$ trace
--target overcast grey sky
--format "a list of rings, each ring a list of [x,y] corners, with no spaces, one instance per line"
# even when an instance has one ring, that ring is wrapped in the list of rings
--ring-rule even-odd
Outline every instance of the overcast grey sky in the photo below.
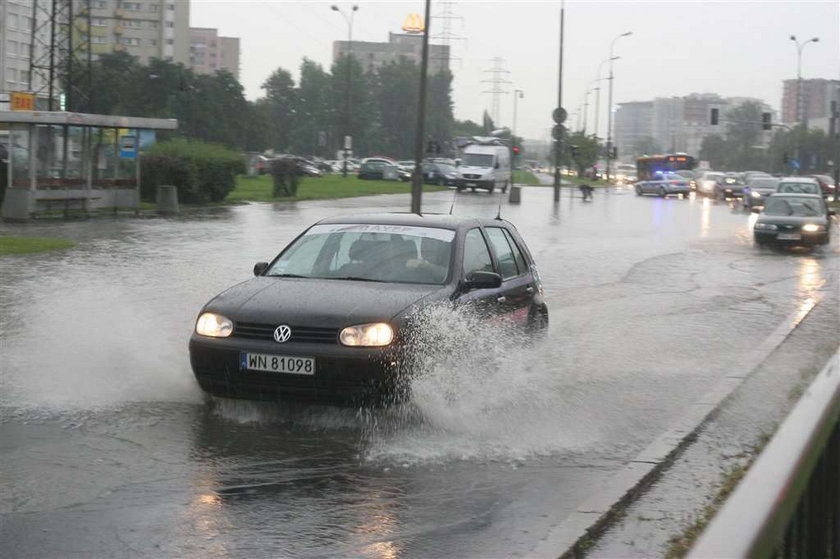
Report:
[[[581,103],[601,61],[607,59],[613,38],[629,30],[634,34],[616,41],[614,54],[622,59],[615,61],[614,102],[649,100],[658,96],[681,96],[697,91],[760,98],[779,109],[783,79],[796,78],[797,50],[790,34],[802,40],[817,36],[821,40],[803,48],[802,77],[840,79],[840,0],[811,1],[577,1],[565,2],[564,106],[572,113]],[[503,58],[511,83],[507,88],[525,90],[517,108],[517,132],[529,138],[547,139],[551,112],[557,100],[560,1],[483,1],[457,0],[451,10],[460,18],[451,21],[451,32],[465,40],[452,41],[455,117],[480,122],[483,109],[491,109],[491,95],[485,93],[493,56]],[[398,32],[408,13],[423,13],[423,1],[373,1],[192,0],[191,26],[218,28],[221,35],[241,37],[241,79],[250,100],[263,96],[259,86],[279,66],[296,74],[304,55],[330,68],[333,41],[347,39],[347,25],[341,15],[329,9],[333,2],[345,10],[357,3],[353,29],[353,40],[387,42],[388,32]],[[513,97],[502,95],[500,125],[512,124]],[[606,135],[606,80],[601,95],[600,135]],[[431,36],[441,32],[441,21],[432,19]],[[590,98],[589,130],[593,125],[594,93]],[[432,1],[432,15],[442,12],[440,2]]]

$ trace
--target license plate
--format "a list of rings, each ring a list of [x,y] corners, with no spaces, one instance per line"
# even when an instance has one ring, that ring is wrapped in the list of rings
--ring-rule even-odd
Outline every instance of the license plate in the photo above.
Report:
[[[279,355],[250,353],[242,352],[240,355],[240,366],[241,370],[261,371],[290,374],[311,375],[315,375],[315,359],[310,357],[300,357]]]
[[[777,239],[780,240],[801,240],[801,234],[797,233],[778,233],[777,235]]]
[[[472,183],[468,182],[469,183],[465,183],[465,186],[471,187],[476,186],[476,183]]]

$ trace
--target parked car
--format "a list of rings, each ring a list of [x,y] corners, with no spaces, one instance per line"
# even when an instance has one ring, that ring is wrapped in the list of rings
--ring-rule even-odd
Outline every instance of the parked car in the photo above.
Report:
[[[777,193],[790,193],[813,194],[822,195],[822,190],[817,180],[809,177],[797,176],[780,178],[777,187]]]
[[[777,190],[779,179],[773,177],[768,175],[752,175],[750,181],[744,186],[743,193],[743,203],[745,208],[748,209],[755,207],[763,206],[767,197],[775,193]]]
[[[637,182],[634,187],[636,194],[639,196],[646,194],[654,194],[661,197],[665,197],[672,194],[681,194],[687,197],[691,191],[691,187],[688,179],[679,175],[671,173],[665,173],[658,179]]]
[[[378,160],[373,160],[362,163],[360,167],[357,175],[359,179],[368,180],[398,180],[406,182],[411,180],[411,174],[392,163]]]
[[[835,214],[834,210],[829,210],[821,194],[777,193],[768,197],[764,208],[754,226],[754,240],[757,245],[776,244],[807,246],[828,244],[830,240],[830,216]]]
[[[458,186],[458,172],[456,167],[444,163],[424,162],[422,166],[423,172],[424,182],[428,184],[436,184],[440,186]]]
[[[547,328],[549,316],[535,262],[516,228],[507,221],[442,215],[405,213],[343,216],[325,219],[307,229],[269,262],[256,263],[254,277],[219,294],[200,309],[189,344],[191,367],[202,390],[215,396],[261,400],[296,398],[337,401],[342,403],[383,402],[406,397],[413,372],[411,355],[424,349],[414,347],[412,342],[423,329],[423,320],[413,320],[435,304],[476,310],[478,320],[530,336],[539,336]]]

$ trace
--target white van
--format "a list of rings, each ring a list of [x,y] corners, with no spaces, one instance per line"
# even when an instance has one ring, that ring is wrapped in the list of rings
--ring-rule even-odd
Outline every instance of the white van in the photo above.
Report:
[[[511,179],[511,159],[509,147],[503,144],[496,138],[475,138],[475,141],[464,148],[458,169],[458,182],[457,187],[460,192],[469,187],[473,190],[479,188],[487,190],[492,193],[496,187],[502,188],[502,192],[506,192]]]

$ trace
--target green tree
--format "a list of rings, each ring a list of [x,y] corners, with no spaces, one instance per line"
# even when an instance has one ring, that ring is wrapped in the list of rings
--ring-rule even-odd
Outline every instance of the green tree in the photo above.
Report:
[[[577,131],[568,136],[567,141],[567,153],[565,159],[564,165],[571,166],[577,169],[578,174],[582,176],[585,170],[593,166],[598,160],[601,149],[596,136],[592,135],[587,135],[581,131]]]
[[[280,152],[287,152],[291,146],[296,120],[295,116],[297,100],[297,94],[294,81],[290,73],[284,69],[278,67],[260,87],[267,93],[262,101],[261,113],[266,117],[267,135],[270,148]]]
[[[329,148],[326,142],[331,123],[332,113],[330,92],[331,78],[321,65],[305,57],[300,66],[300,81],[296,96],[297,101],[295,109],[297,125],[292,143],[295,152],[308,155],[313,154],[326,158],[329,154]]]
[[[701,146],[698,159],[708,161],[712,169],[725,169],[727,165],[729,154],[729,143],[721,136],[716,134],[704,137]]]

